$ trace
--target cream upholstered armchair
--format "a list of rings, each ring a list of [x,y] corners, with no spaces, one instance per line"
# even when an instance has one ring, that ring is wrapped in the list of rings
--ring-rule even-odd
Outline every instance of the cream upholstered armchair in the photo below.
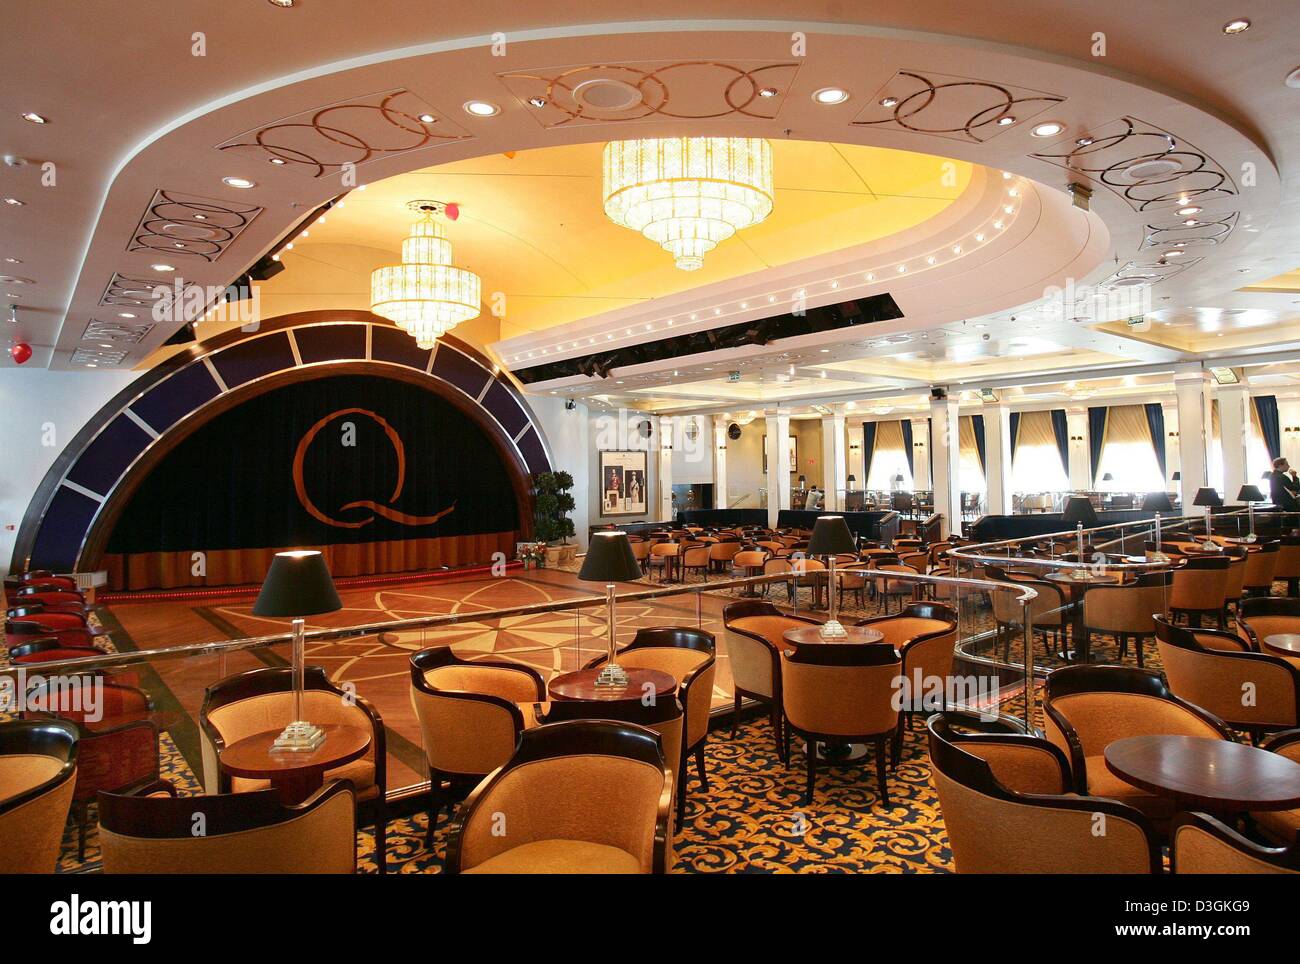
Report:
[[[474,789],[456,815],[449,842],[446,867],[448,873],[505,874],[537,873],[608,874],[666,873],[671,867],[673,781],[664,761],[658,734],[639,726],[605,720],[583,720],[545,725],[522,733],[515,755]]]
[[[1183,811],[1172,820],[1170,834],[1172,871],[1177,874],[1300,874],[1300,843],[1293,838],[1288,847],[1274,848],[1262,846],[1208,814]]]
[[[1280,811],[1252,812],[1251,817],[1256,827],[1267,837],[1283,845],[1290,845],[1300,839],[1300,809]],[[1281,755],[1300,765],[1300,729],[1292,729],[1272,735],[1261,743],[1261,748]]]
[[[199,717],[206,793],[241,793],[265,789],[270,783],[264,780],[233,777],[220,769],[219,754],[224,747],[259,732],[281,729],[292,717],[292,668],[270,667],[229,676],[206,689]],[[323,668],[309,665],[304,668],[303,712],[306,719],[318,724],[333,723],[371,731],[371,741],[364,756],[324,773],[325,782],[339,778],[351,782],[355,801],[375,825],[376,857],[381,874],[386,872],[386,732],[381,715],[369,702],[353,693],[346,693],[329,680]]]
[[[523,731],[537,725],[536,707],[547,698],[545,684],[540,674],[529,666],[505,661],[470,661],[461,659],[446,646],[416,652],[411,658],[411,702],[419,722],[430,779],[430,798],[426,844],[431,847],[438,813],[473,788],[483,777],[509,760]]]
[[[54,873],[74,792],[78,733],[75,724],[58,720],[18,720],[0,724],[0,839],[5,843],[0,849],[0,873]]]
[[[300,805],[284,806],[275,790],[259,790],[246,793],[193,796],[99,794],[100,838],[105,874],[344,874],[356,871],[355,815],[357,804],[350,781],[332,779]],[[205,834],[194,835],[195,815],[204,817]]]

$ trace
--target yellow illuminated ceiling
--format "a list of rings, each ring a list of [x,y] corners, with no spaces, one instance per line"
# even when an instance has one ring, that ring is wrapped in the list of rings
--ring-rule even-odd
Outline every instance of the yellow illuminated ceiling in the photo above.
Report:
[[[702,269],[685,273],[654,243],[605,219],[601,202],[601,143],[593,143],[487,156],[438,166],[380,181],[356,191],[281,257],[287,269],[262,287],[263,310],[266,316],[325,307],[367,308],[369,271],[380,265],[395,262],[412,217],[405,204],[418,197],[460,203],[461,218],[448,226],[458,263],[482,275],[485,305],[503,307],[499,337],[508,338],[882,238],[909,229],[939,214],[965,190],[972,176],[971,164],[922,154],[876,148],[803,141],[773,141],[776,207],[765,223],[743,230],[709,254]]]

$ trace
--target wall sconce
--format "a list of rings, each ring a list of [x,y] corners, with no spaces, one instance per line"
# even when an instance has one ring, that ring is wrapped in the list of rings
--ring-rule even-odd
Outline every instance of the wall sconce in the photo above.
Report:
[[[1180,433],[1176,431],[1168,431],[1168,436],[1172,438],[1180,438]]]
[[[1069,441],[1074,442],[1084,442],[1084,437],[1080,435],[1073,435],[1069,437]]]

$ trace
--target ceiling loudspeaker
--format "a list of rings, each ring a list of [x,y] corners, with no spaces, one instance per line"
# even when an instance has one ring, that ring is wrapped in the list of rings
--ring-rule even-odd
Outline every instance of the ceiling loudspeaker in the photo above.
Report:
[[[1088,211],[1090,207],[1090,201],[1092,194],[1092,189],[1080,183],[1069,183],[1066,187],[1067,192],[1070,194],[1073,206],[1079,210]]]
[[[649,439],[653,432],[653,428],[651,424],[648,420],[643,420],[638,422],[635,429],[638,435],[645,439]]]
[[[932,400],[946,400],[948,396],[947,389],[944,387],[932,387],[930,391],[930,396]]]
[[[742,430],[740,426],[733,422],[728,425],[727,432],[728,439],[737,440],[742,436]]]

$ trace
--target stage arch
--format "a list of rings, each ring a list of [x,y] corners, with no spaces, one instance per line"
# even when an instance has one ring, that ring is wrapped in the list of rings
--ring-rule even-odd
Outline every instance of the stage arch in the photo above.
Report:
[[[95,415],[69,444],[43,481],[26,513],[16,545],[13,567],[82,571],[103,568],[109,535],[137,489],[171,451],[216,418],[246,402],[289,385],[342,376],[367,376],[415,386],[432,394],[479,428],[498,456],[515,495],[520,537],[530,535],[532,518],[529,476],[552,467],[546,438],[527,403],[509,379],[476,350],[453,337],[442,338],[432,350],[420,350],[405,332],[364,311],[303,312],[264,322],[256,332],[231,331],[182,352],[141,376]],[[454,554],[454,564],[485,561]],[[185,585],[216,585],[216,581],[196,581]],[[391,492],[373,496],[381,503]],[[345,398],[337,407],[353,404]],[[425,554],[431,564],[438,556]]]

